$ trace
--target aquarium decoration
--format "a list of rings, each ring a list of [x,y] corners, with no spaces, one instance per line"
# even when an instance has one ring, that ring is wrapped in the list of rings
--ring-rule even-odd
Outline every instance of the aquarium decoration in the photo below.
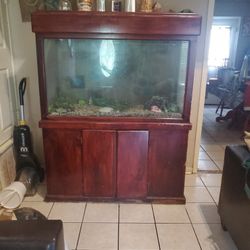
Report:
[[[80,99],[78,100],[72,97],[62,96],[55,98],[49,107],[49,115],[60,116],[64,115],[75,116],[103,116],[128,117],[136,117],[159,118],[181,118],[181,114],[177,112],[178,108],[174,105],[167,107],[167,103],[166,98],[158,96],[154,96],[148,101],[143,105],[130,105],[125,102],[116,102],[111,99],[106,99],[102,97],[96,98],[91,96],[89,99]]]
[[[154,112],[165,112],[167,103],[166,98],[158,96],[153,96],[149,101],[145,103],[144,108],[148,110],[150,110]]]

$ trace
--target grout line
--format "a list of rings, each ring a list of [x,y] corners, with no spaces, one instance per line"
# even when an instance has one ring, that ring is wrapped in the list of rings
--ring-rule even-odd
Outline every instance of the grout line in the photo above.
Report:
[[[87,224],[116,224],[119,222],[115,221],[113,222],[107,221],[85,221],[83,222],[82,223]],[[80,223],[82,222],[71,222],[72,223]],[[123,224],[122,222],[121,224]]]
[[[157,226],[154,212],[153,205],[151,202],[151,207],[153,215],[155,228],[156,232],[157,239],[159,250],[161,250],[161,247],[159,238]]]
[[[84,210],[82,220],[82,224],[84,222],[84,218],[86,213],[87,208],[87,204],[89,203],[85,202]]]
[[[216,205],[216,201],[215,203],[213,199],[212,203],[210,200],[210,202],[208,201],[196,201],[190,202],[186,202],[186,204],[190,203],[191,204],[196,203],[205,204],[209,203],[214,204]],[[211,196],[211,195],[210,194],[210,196]]]
[[[218,167],[214,160],[208,155],[208,157],[210,157],[210,159],[198,159],[198,163],[200,161],[210,161],[214,164],[217,169],[213,170],[214,169],[209,170],[211,169],[207,169],[205,170],[199,169],[199,163],[198,166],[197,170],[201,172],[221,172],[220,168]]]
[[[156,222],[138,222],[134,221],[136,222],[120,222],[120,224],[132,224],[145,225],[151,225],[155,223]]]
[[[208,188],[207,187],[207,186],[203,180],[201,179],[203,178],[200,178],[202,182],[204,185],[204,186],[211,197],[217,207],[217,204],[215,200],[211,194]]]
[[[197,225],[219,225],[217,224],[221,225],[221,222],[216,222],[218,223],[214,222],[210,223],[206,222],[195,222],[197,223],[192,223],[190,224]]]
[[[120,241],[120,203],[118,203],[118,233],[117,246],[117,250],[119,250],[120,246],[119,247]]]
[[[214,164],[215,164],[219,171],[219,172],[223,172],[222,171],[217,164],[213,158],[212,160]],[[224,160],[225,159],[221,160],[224,161]],[[218,161],[218,160],[217,159],[217,161]]]
[[[222,170],[204,170],[198,169],[198,172],[196,173],[201,174],[221,174],[222,172]]]
[[[207,161],[205,160],[209,161],[213,161],[211,162],[216,166],[217,170],[203,170],[199,169],[199,163],[198,166],[198,171],[221,171],[219,167],[217,165],[213,158],[209,155],[206,149],[205,149],[200,145],[202,147],[209,159],[198,159],[198,162],[200,160]],[[215,144],[217,145],[216,142]]]
[[[216,206],[217,208],[218,206],[218,204],[217,203],[210,192],[209,189],[207,189],[214,202]],[[218,187],[216,188],[221,188],[219,187]],[[207,187],[206,186],[206,188],[207,188]]]
[[[183,224],[188,225],[192,223],[190,222],[157,222],[157,225],[161,224],[159,225],[168,225],[177,224],[180,225],[178,224],[185,225]]]
[[[188,211],[186,207],[186,206],[185,204],[185,209],[188,217],[190,221],[191,226],[195,235],[197,242],[201,250],[202,250],[201,244],[195,230],[191,219],[189,215]]]
[[[49,219],[49,217],[54,206],[55,202],[53,202],[53,203],[48,214],[47,219]]]
[[[74,249],[78,249],[78,246],[81,233],[83,225],[83,222],[87,207],[87,203],[86,201],[84,208],[83,216],[79,231],[78,236],[76,243],[76,248]]]

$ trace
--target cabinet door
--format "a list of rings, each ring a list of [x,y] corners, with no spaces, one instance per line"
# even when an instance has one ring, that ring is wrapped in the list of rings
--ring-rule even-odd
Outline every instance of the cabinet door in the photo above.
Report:
[[[113,197],[115,193],[115,182],[116,174],[114,165],[115,163],[115,159],[116,137],[116,133],[117,132],[113,131],[84,130],[83,133],[83,162],[84,168],[83,172],[84,184],[84,193],[86,196],[105,197]]]
[[[48,196],[62,196],[72,197],[76,196],[78,197],[82,195],[82,154],[81,135],[81,131],[62,129],[44,129],[43,131],[46,168],[47,186]]]
[[[187,145],[187,141],[188,131],[180,130],[170,130],[168,131],[151,131],[149,145],[150,145],[149,152],[149,196],[156,197],[160,197],[173,199],[177,198],[184,199],[184,184],[185,166]]]
[[[118,131],[118,158],[117,179],[118,177],[117,186],[117,194],[118,198],[141,198],[146,197],[147,193],[147,166],[148,144],[148,131]]]

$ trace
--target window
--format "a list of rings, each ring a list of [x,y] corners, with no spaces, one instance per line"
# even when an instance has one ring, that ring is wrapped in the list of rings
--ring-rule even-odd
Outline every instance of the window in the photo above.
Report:
[[[214,18],[211,30],[210,39],[210,43],[208,61],[208,67],[234,67],[237,46],[238,36],[240,24],[240,17],[214,17]]]
[[[211,31],[210,39],[209,56],[208,65],[211,66],[216,66],[218,67],[223,66],[227,66],[229,60],[230,54],[230,39],[231,27],[229,26],[225,26],[213,25]]]

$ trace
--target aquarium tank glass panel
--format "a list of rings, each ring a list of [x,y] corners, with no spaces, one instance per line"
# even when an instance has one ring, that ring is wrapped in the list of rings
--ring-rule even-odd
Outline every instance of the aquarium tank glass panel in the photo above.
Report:
[[[45,51],[44,49],[48,108],[49,115],[60,116],[112,116],[116,117],[181,118],[183,110],[189,43],[188,41],[162,40],[113,40],[91,39],[44,39]]]

